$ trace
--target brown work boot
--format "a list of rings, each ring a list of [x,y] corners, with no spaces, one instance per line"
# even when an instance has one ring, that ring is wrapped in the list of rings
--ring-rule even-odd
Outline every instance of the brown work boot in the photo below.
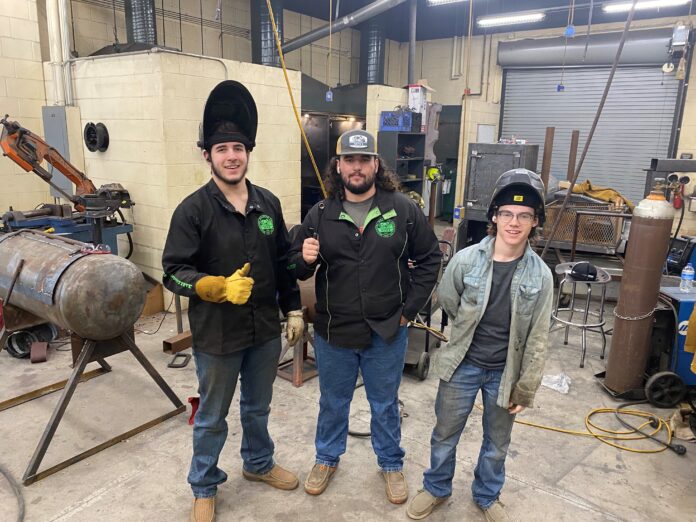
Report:
[[[298,487],[299,482],[297,476],[291,472],[286,470],[279,465],[275,464],[271,470],[264,474],[258,474],[250,472],[246,470],[242,471],[244,478],[251,481],[255,481],[264,482],[275,488],[283,490],[292,490]]]
[[[510,522],[511,520],[507,514],[504,508],[504,504],[497,499],[488,509],[483,510],[485,516],[486,522]]]
[[[408,487],[403,474],[401,471],[390,471],[388,472],[381,472],[386,482],[386,494],[389,501],[394,504],[402,504],[408,499]]]
[[[335,466],[330,466],[322,464],[315,464],[305,480],[304,484],[304,488],[307,493],[313,495],[321,495],[327,487],[331,478],[336,471],[337,467]]]
[[[407,514],[409,518],[416,520],[420,520],[425,518],[431,514],[435,507],[446,501],[448,497],[436,497],[425,490],[420,490],[412,500],[407,509]]]
[[[213,522],[215,518],[215,497],[209,497],[205,498],[194,498],[193,504],[190,517],[190,522]]]

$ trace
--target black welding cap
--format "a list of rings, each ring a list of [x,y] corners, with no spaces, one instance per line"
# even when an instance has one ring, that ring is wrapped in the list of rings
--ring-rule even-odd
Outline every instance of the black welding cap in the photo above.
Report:
[[[574,280],[579,281],[596,281],[598,276],[597,268],[591,263],[586,261],[580,261],[573,265],[570,271],[570,275]]]
[[[519,205],[534,208],[539,221],[539,226],[543,226],[545,219],[545,207],[544,203],[545,187],[539,175],[532,171],[522,168],[505,171],[496,181],[487,214],[490,221],[499,207],[505,205]]]
[[[206,103],[203,116],[203,120],[199,128],[199,139],[197,143],[198,147],[209,151],[213,145],[225,142],[238,142],[244,144],[248,152],[254,149],[258,122],[258,116],[255,102],[251,94],[245,86],[238,82],[230,80],[225,80],[217,85],[211,92]],[[231,127],[239,130],[221,132],[217,129],[224,123],[232,123]]]

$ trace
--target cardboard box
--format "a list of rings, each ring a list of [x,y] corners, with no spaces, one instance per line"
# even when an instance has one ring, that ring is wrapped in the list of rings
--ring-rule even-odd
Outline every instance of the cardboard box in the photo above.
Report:
[[[164,306],[163,289],[162,285],[158,283],[150,289],[147,293],[144,309],[141,315],[144,316],[149,316],[164,311]]]
[[[415,112],[421,114],[421,127],[420,132],[425,132],[427,121],[427,107],[428,101],[427,97],[429,92],[434,92],[434,89],[428,86],[427,80],[421,79],[415,84],[408,85],[408,106]]]

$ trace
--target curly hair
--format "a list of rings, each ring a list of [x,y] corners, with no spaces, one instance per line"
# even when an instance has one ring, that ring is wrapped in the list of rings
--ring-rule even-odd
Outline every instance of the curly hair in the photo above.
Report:
[[[337,166],[338,156],[334,156],[330,160],[323,180],[329,197],[332,198],[344,199],[344,185],[341,176],[337,171]],[[378,158],[379,165],[375,177],[375,185],[380,189],[389,192],[393,192],[400,189],[400,182],[398,176],[392,171],[387,169],[386,165],[380,156]]]

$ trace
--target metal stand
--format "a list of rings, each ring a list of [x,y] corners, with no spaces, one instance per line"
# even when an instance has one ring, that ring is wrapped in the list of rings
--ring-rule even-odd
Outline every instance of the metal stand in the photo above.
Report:
[[[80,351],[72,373],[67,383],[24,474],[22,480],[24,485],[28,485],[40,480],[115,444],[131,437],[167,419],[185,411],[185,406],[127,334],[123,334],[112,341],[100,342],[92,340],[86,340]],[[43,459],[78,384],[82,380],[84,371],[87,364],[92,361],[96,361],[103,365],[103,358],[129,350],[174,405],[175,409],[140,426],[119,435],[109,440],[45,470],[37,473],[39,467]]]
[[[305,323],[305,327],[302,340],[294,345],[293,350],[293,358],[278,365],[277,374],[280,377],[291,382],[296,387],[301,387],[305,381],[310,379],[318,375],[315,358],[308,356],[308,343],[312,343],[308,328],[308,316],[306,307],[303,307]],[[280,359],[282,359],[290,347],[286,346],[281,352]]]

